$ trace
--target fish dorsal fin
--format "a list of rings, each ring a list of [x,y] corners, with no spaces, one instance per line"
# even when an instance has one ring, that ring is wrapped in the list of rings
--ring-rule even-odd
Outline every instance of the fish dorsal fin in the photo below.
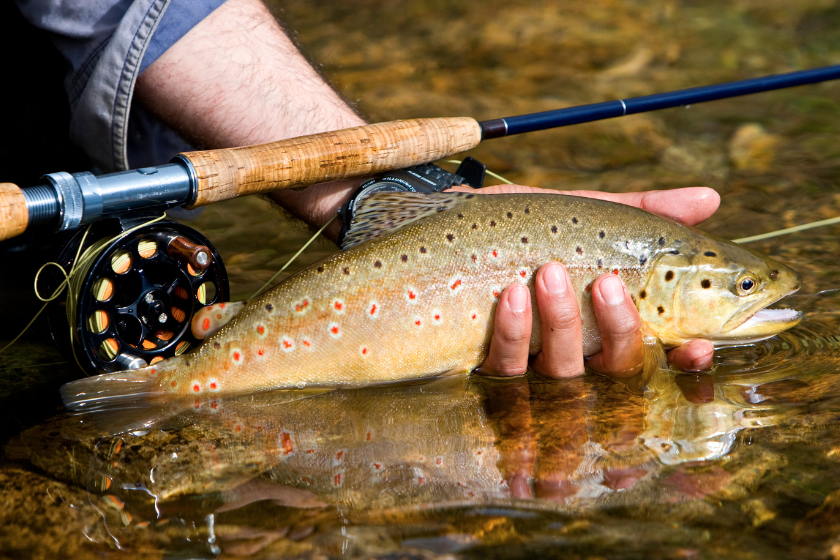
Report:
[[[361,200],[355,213],[347,234],[341,244],[341,249],[346,249],[360,243],[388,234],[405,226],[441,212],[449,210],[462,204],[476,195],[469,193],[436,193],[381,192],[370,194]]]

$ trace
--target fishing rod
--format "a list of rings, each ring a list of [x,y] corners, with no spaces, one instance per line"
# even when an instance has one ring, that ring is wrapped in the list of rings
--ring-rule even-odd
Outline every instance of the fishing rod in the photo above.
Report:
[[[96,176],[91,173],[48,173],[40,185],[21,188],[11,183],[0,183],[0,240],[15,237],[29,228],[65,231],[112,216],[143,209],[162,209],[174,206],[196,207],[231,198],[353,177],[361,177],[422,164],[474,148],[483,140],[542,130],[645,112],[832,80],[840,78],[840,65],[819,68],[707,86],[479,122],[469,117],[419,119],[381,123],[301,137],[255,146],[190,152],[177,155],[169,164]]]
[[[343,249],[358,241],[348,230],[355,212],[369,193],[381,191],[436,192],[464,182],[480,188],[486,171],[482,163],[467,157],[454,174],[428,163],[473,148],[484,140],[840,78],[840,65],[766,77],[479,122],[467,117],[406,120],[375,124],[248,147],[180,153],[168,164],[96,176],[88,172],[46,174],[39,185],[24,187],[0,182],[0,241],[28,232],[22,241],[0,243],[5,273],[0,275],[0,318],[15,326],[18,317],[33,314],[40,305],[33,296],[31,278],[36,275],[37,293],[57,298],[66,284],[67,296],[46,306],[47,331],[64,355],[73,357],[87,373],[111,372],[140,367],[189,351],[201,343],[191,330],[191,319],[204,307],[229,300],[228,278],[220,256],[206,237],[182,223],[160,219],[164,209],[176,206],[196,207],[230,198],[340,179],[377,175],[361,185],[339,211],[342,223],[339,241]]]

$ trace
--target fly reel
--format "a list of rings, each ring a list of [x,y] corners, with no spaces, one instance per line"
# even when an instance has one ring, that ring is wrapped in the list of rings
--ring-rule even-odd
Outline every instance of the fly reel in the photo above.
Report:
[[[51,304],[48,318],[51,335],[58,346],[66,353],[72,349],[80,366],[89,373],[113,372],[142,367],[185,352],[197,346],[200,341],[193,336],[190,326],[194,314],[204,306],[229,300],[229,292],[227,274],[220,257],[206,238],[195,230],[176,222],[164,221],[143,224],[147,218],[128,220],[107,220],[96,224],[85,239],[84,232],[78,232],[63,249],[57,262],[68,272],[75,263],[77,268],[68,286],[69,296]],[[62,278],[53,272],[41,285],[57,285]]]

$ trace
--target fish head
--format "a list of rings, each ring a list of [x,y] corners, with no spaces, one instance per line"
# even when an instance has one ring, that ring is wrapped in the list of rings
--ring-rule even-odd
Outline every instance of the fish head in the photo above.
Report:
[[[801,319],[801,313],[791,309],[765,309],[770,305],[799,289],[801,282],[799,274],[790,268],[764,255],[728,241],[703,234],[675,249],[663,251],[652,263],[645,287],[636,299],[642,318],[651,330],[668,346],[675,346],[692,339],[701,338],[712,341],[716,347],[750,343],[771,337],[796,325]]]

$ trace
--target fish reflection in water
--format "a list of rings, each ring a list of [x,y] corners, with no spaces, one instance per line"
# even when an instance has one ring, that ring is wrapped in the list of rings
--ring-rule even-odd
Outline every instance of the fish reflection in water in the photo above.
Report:
[[[189,400],[161,429],[107,437],[86,417],[58,418],[24,432],[6,453],[28,461],[59,479],[86,486],[93,496],[119,506],[123,530],[165,519],[191,520],[204,540],[218,548],[212,522],[217,516],[261,503],[311,512],[339,512],[339,516],[364,516],[369,520],[424,509],[471,507],[571,511],[607,504],[671,503],[711,494],[727,484],[729,474],[713,462],[711,471],[695,476],[673,466],[719,459],[734,449],[741,429],[773,425],[813,407],[837,409],[840,390],[835,375],[825,375],[840,358],[838,339],[827,335],[818,321],[807,321],[790,333],[751,347],[718,351],[719,367],[713,374],[696,375],[659,371],[641,393],[609,379],[593,375],[568,380],[445,378],[422,384],[348,390],[261,393],[237,398]],[[256,548],[280,538],[304,538],[314,527],[313,523],[273,530],[240,527],[228,540],[250,539]],[[819,369],[805,367],[813,353],[820,352]]]

